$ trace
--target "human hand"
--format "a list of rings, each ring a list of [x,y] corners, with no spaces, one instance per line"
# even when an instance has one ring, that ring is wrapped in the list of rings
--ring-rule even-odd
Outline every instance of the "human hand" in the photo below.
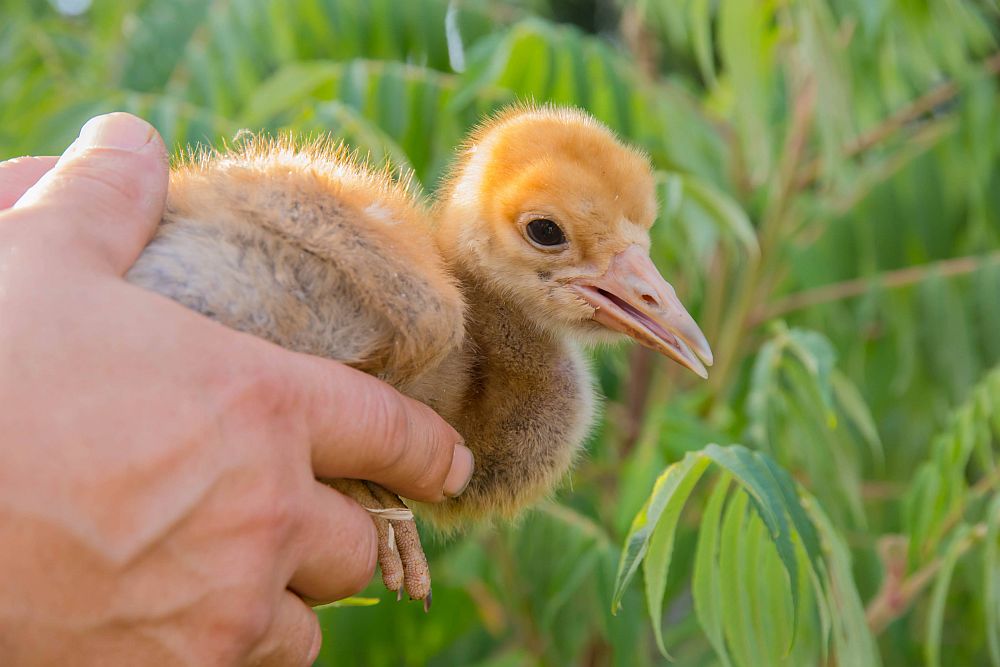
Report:
[[[163,211],[168,167],[163,143],[150,125],[123,113],[93,119],[62,158],[30,158],[0,163],[0,655],[4,664],[310,664],[320,648],[317,617],[303,600],[325,602],[353,594],[368,584],[376,561],[376,535],[371,519],[360,507],[314,478],[370,479],[406,497],[433,502],[462,490],[473,464],[457,433],[430,410],[371,377],[334,362],[293,353],[214,323],[167,299],[128,284],[121,278],[152,235]]]

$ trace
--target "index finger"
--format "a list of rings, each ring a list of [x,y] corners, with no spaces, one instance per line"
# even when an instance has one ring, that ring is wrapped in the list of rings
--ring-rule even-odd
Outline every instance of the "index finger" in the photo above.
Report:
[[[55,166],[59,158],[55,156],[26,156],[0,162],[0,211],[5,210],[13,206],[27,190],[31,187],[44,175]]]
[[[339,363],[303,355],[303,362],[296,374],[296,386],[302,390],[304,413],[312,447],[312,462],[315,475],[322,478],[354,478],[376,482],[406,497],[427,502],[436,502],[459,495],[465,489],[472,474],[474,463],[472,452],[466,447],[460,434],[426,405],[405,396],[376,378]]]

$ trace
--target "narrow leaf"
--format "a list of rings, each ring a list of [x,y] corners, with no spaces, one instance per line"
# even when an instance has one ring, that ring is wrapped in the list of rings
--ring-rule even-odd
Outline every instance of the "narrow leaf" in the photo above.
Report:
[[[710,463],[700,452],[687,454],[681,461],[670,465],[657,480],[646,506],[636,515],[625,541],[625,546],[619,565],[612,602],[612,613],[618,612],[625,589],[637,570],[647,550],[654,529],[667,504],[687,476],[696,470],[699,476]]]
[[[925,663],[930,667],[941,667],[940,652],[946,600],[955,566],[963,552],[962,544],[969,534],[970,530],[969,526],[963,524],[956,529],[950,545],[942,560],[932,591],[931,595],[927,621],[926,640],[924,646]]]
[[[990,504],[987,515],[987,529],[983,559],[985,593],[984,598],[986,635],[991,663],[994,667],[1000,667],[1000,494],[996,494]]]
[[[707,459],[699,457],[699,464],[693,466],[681,476],[665,505],[650,539],[646,556],[643,563],[647,604],[658,648],[664,656],[669,658],[662,634],[663,600],[672,556],[674,537],[681,511],[695,485],[709,463]]]
[[[724,448],[715,444],[710,444],[703,450],[704,454],[734,475],[734,477],[746,490],[756,510],[767,527],[791,582],[798,581],[798,565],[791,540],[782,491],[778,489],[763,456],[752,452],[744,447],[736,445]],[[793,586],[794,603],[797,609],[797,588]]]
[[[746,557],[742,539],[746,531],[747,511],[751,496],[742,489],[738,489],[732,496],[724,512],[721,531],[718,575],[721,583],[722,595],[725,601],[723,623],[724,632],[736,663],[748,667],[760,658],[754,643],[752,629],[752,613],[746,597],[749,581],[745,567]]]
[[[699,529],[692,580],[692,591],[695,613],[713,649],[725,667],[732,666],[725,643],[723,621],[723,610],[725,603],[722,595],[720,578],[718,574],[718,557],[720,534],[720,521],[723,507],[731,485],[732,476],[724,472],[718,480],[706,506]]]

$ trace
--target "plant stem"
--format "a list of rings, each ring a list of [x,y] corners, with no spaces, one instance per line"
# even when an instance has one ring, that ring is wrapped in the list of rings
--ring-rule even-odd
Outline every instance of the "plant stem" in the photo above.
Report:
[[[765,301],[774,283],[774,276],[779,272],[782,258],[780,251],[783,228],[788,219],[788,210],[794,194],[794,178],[803,155],[814,116],[816,93],[815,83],[810,77],[804,75],[793,77],[798,84],[795,94],[792,111],[792,121],[787,132],[773,187],[770,192],[766,208],[761,220],[758,236],[760,250],[759,259],[749,266],[739,285],[737,294],[732,303],[730,314],[720,332],[720,342],[716,357],[718,361],[710,377],[717,398],[722,388],[730,386],[731,375],[738,366],[735,362],[748,339],[747,332],[754,327],[751,319],[753,304]]]
[[[989,474],[978,480],[968,491],[963,503],[951,511],[945,518],[936,532],[935,536],[931,538],[932,544],[935,538],[939,540],[949,533],[962,519],[966,509],[970,504],[995,489],[1000,480],[1000,468],[996,468]]]
[[[950,277],[971,273],[988,264],[1000,261],[1000,251],[995,251],[986,255],[965,256],[882,273],[875,276],[850,280],[801,291],[779,300],[771,305],[750,320],[754,326],[771,319],[810,307],[863,295],[875,286],[891,289],[905,287],[922,281],[932,275]]]
[[[844,148],[844,156],[848,158],[856,156],[878,145],[900,129],[922,117],[953,98],[960,92],[960,85],[952,80],[934,88],[917,98],[882,121],[879,125],[864,133]],[[813,183],[819,176],[821,164],[818,158],[808,164],[798,178],[797,185],[799,189],[804,189]],[[1000,75],[1000,51],[982,61],[982,68],[987,75]]]
[[[904,614],[929,584],[943,565],[943,557],[937,557],[905,579],[889,579],[877,595],[866,608],[867,623],[873,634],[877,635],[884,631],[892,622]],[[960,558],[987,535],[987,527],[984,522],[975,525],[961,543],[956,546],[957,557]],[[887,573],[898,568],[890,562],[886,562]]]
[[[943,564],[943,557],[936,557],[908,577],[904,577],[908,547],[906,538],[900,535],[891,535],[883,538],[880,545],[880,556],[886,572],[882,587],[865,610],[868,624],[874,634],[879,634],[894,620],[903,615],[927,586]],[[993,490],[1000,481],[1000,469],[995,469],[972,486],[965,501],[947,516],[937,534],[939,540],[958,524],[970,502]],[[988,533],[985,521],[976,525],[956,548],[959,559]]]

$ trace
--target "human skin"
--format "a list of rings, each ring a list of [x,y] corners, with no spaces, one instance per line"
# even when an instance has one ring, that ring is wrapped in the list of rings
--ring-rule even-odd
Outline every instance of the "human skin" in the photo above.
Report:
[[[376,534],[370,517],[352,501],[317,481],[316,477],[369,479],[411,499],[433,502],[462,492],[474,465],[458,434],[432,411],[373,378],[335,362],[293,353],[214,323],[169,300],[126,283],[122,277],[152,235],[161,216],[168,180],[164,145],[151,126],[125,113],[93,118],[62,158],[26,158],[0,163],[0,660],[3,664],[310,665],[320,649],[320,630],[311,604],[341,599],[365,587],[376,563]]]

